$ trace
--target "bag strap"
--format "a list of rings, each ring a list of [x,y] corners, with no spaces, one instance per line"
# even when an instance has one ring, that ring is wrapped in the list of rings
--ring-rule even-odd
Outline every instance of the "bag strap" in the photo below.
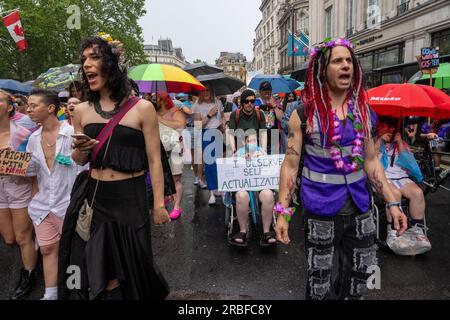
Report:
[[[97,180],[96,185],[92,199],[90,207],[93,208],[93,206],[98,188],[99,183],[102,176],[103,170],[103,163],[106,157],[108,151],[112,136],[112,134],[110,134],[107,145],[105,151],[104,158],[103,156],[102,163],[100,173],[100,175],[98,179]],[[90,172],[89,170],[89,174],[90,176]]]
[[[238,109],[236,110],[235,119],[235,128],[237,129],[239,121],[240,115],[240,109]]]
[[[89,161],[92,162],[95,160],[99,152],[107,140],[111,135],[114,129],[120,122],[123,118],[141,99],[137,97],[131,97],[120,107],[120,111],[110,119],[110,120],[105,126],[97,137],[96,140],[100,141],[94,148]]]

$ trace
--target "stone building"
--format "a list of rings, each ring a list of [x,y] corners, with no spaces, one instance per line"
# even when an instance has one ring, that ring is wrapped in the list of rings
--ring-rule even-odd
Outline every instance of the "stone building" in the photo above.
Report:
[[[255,30],[254,49],[254,62],[255,66],[254,68],[258,73],[271,74],[276,74],[280,68],[279,47],[280,41],[279,36],[278,17],[278,13],[281,3],[285,0],[261,0],[260,10],[262,13],[262,19]]]
[[[175,66],[182,68],[189,64],[186,60],[184,56],[181,48],[174,48],[171,39],[162,39],[158,41],[158,45],[144,45],[144,50],[146,54],[149,63],[158,63],[167,64]]]
[[[422,47],[440,47],[441,61],[449,61],[450,49],[450,1],[445,0],[309,0],[310,18],[310,39],[312,44],[318,43],[327,37],[348,37],[356,46],[356,52],[360,58],[366,75],[366,81],[367,87],[373,87],[385,83],[401,83],[406,81],[419,70],[416,58]]]
[[[237,78],[241,80],[245,83],[247,76],[247,60],[245,56],[241,53],[221,52],[219,57],[216,61],[216,66],[224,70],[224,74]]]
[[[287,74],[295,70],[304,63],[309,58],[307,57],[300,56],[290,57],[288,55],[289,50],[288,45],[289,41],[288,40],[289,34],[294,28],[294,34],[298,37],[301,31],[308,36],[310,32],[309,30],[310,26],[309,19],[309,0],[293,0],[291,1],[286,1],[281,3],[278,14],[279,39],[280,39],[278,48],[280,65],[278,72],[280,74]]]

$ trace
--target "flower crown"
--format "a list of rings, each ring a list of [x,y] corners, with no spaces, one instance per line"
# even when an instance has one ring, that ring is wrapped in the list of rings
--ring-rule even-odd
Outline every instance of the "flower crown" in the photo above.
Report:
[[[123,71],[127,69],[127,62],[124,55],[123,43],[117,40],[114,40],[111,35],[104,32],[100,32],[96,35],[106,41],[111,48],[112,49],[112,53],[118,57],[119,68]]]
[[[311,58],[315,58],[320,52],[324,53],[328,50],[336,46],[344,46],[351,50],[353,50],[355,47],[349,40],[345,38],[341,38],[334,40],[330,38],[326,38],[318,45],[313,48],[310,53]]]

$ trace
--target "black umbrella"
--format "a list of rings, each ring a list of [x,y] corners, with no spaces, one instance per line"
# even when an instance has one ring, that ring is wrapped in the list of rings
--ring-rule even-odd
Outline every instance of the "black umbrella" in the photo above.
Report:
[[[196,64],[191,64],[183,68],[183,70],[189,73],[195,77],[197,77],[203,75],[208,75],[223,72],[223,70],[217,67],[209,65],[205,63],[194,63]]]
[[[196,77],[202,84],[206,85],[206,84],[210,86],[216,96],[220,96],[224,95],[233,94],[245,85],[245,83],[239,79],[225,75],[224,73],[214,73],[216,74],[203,75]]]
[[[291,73],[290,77],[300,82],[305,82],[309,64],[309,60],[308,62],[306,62],[298,69]]]

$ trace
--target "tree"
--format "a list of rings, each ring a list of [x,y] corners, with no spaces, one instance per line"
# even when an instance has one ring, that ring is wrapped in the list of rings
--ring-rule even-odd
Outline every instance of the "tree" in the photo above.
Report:
[[[9,10],[19,7],[23,29],[29,47],[24,53],[20,53],[5,27],[0,24],[0,78],[10,78],[22,81],[32,80],[52,67],[61,66],[71,63],[79,63],[79,46],[82,39],[96,34],[101,31],[108,33],[114,38],[123,42],[126,51],[126,55],[130,66],[145,63],[146,59],[143,44],[142,29],[137,21],[145,14],[145,0],[50,0],[42,1],[36,0],[32,1],[26,0],[0,0],[0,7],[1,11]],[[81,23],[79,29],[68,28],[67,21],[72,15],[66,9],[75,4],[80,10]]]

